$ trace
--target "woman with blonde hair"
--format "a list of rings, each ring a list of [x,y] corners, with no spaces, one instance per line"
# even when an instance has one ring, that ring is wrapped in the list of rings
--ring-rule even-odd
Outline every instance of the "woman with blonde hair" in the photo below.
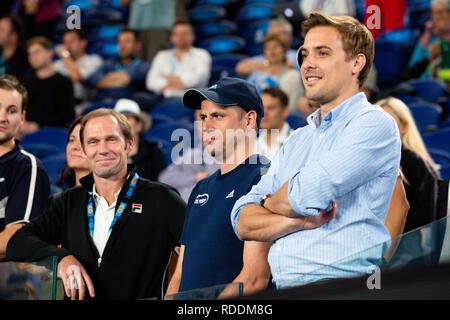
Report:
[[[407,105],[397,98],[389,97],[375,103],[381,107],[394,118],[398,126],[402,144],[402,150],[400,167],[407,197],[410,207],[405,225],[404,232],[420,227],[431,222],[435,205],[435,193],[437,189],[437,182],[439,178],[435,165],[431,157],[428,153],[416,125],[413,117]]]

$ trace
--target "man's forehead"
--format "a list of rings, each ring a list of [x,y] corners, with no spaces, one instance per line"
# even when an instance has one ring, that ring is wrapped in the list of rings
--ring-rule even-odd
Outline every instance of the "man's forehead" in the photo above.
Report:
[[[16,105],[20,107],[22,103],[22,95],[15,89],[11,90],[7,90],[2,88],[0,88],[0,104],[3,106],[8,106],[12,104]]]
[[[113,116],[107,115],[105,116],[95,117],[90,119],[86,122],[84,131],[85,135],[92,134],[97,134],[100,132],[108,132],[112,134],[121,134],[121,130],[118,121]]]
[[[317,26],[309,30],[305,37],[304,43],[301,49],[310,50],[319,47],[342,48],[342,37],[338,30],[331,26]]]

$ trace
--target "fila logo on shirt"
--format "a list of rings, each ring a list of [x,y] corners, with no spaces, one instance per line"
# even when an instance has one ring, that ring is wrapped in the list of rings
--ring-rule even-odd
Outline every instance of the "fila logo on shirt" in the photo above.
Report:
[[[226,197],[226,199],[229,198],[233,198],[234,196],[234,188]]]
[[[143,208],[142,204],[133,203],[132,206],[132,212],[135,213],[142,213],[142,206]]]
[[[208,202],[209,198],[209,194],[199,194],[199,196],[198,194],[195,200],[194,203],[195,204],[202,206],[206,204]]]

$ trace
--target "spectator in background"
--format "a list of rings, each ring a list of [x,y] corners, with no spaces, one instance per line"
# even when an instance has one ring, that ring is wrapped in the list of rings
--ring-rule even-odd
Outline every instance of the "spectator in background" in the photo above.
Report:
[[[264,108],[264,116],[261,121],[260,128],[265,130],[261,130],[258,138],[257,139],[257,152],[260,154],[265,156],[272,161],[283,144],[294,130],[289,125],[286,120],[290,112],[288,105],[288,97],[280,88],[268,88],[263,90],[261,97]]]
[[[24,20],[26,27],[26,39],[37,36],[43,36],[48,38],[52,37],[56,22],[61,14],[60,0],[19,0],[18,9],[19,14]]]
[[[250,74],[246,81],[248,81],[256,86],[260,93],[266,88],[278,87],[285,92],[289,99],[289,105],[290,109],[295,109],[298,99],[304,95],[304,90],[300,74],[298,70],[291,68],[287,61],[286,55],[287,47],[284,41],[277,35],[272,34],[266,36],[264,40],[263,47],[264,56],[266,60],[267,67],[265,71],[256,71]]]
[[[441,49],[440,44],[441,40],[450,41],[450,0],[433,0],[430,7],[431,15],[431,21],[427,21],[425,24],[425,29],[418,41],[408,64],[408,70],[401,78],[405,80],[412,78],[423,78],[421,79],[434,78],[437,76],[435,70],[431,68],[431,64],[441,57]],[[440,61],[437,63],[433,63],[438,65]]]
[[[266,36],[271,35],[278,35],[285,45],[286,49],[286,54],[287,60],[286,62],[289,67],[298,68],[297,61],[297,50],[290,48],[293,40],[293,27],[286,19],[282,18],[274,19],[270,21],[268,30]],[[235,69],[236,73],[243,77],[248,76],[252,73],[256,71],[267,72],[269,68],[268,67],[268,62],[263,53],[254,57],[248,58],[242,60],[237,64]]]
[[[160,51],[155,57],[146,78],[146,88],[150,90],[166,99],[169,98],[180,98],[187,88],[203,88],[207,86],[209,80],[211,67],[211,56],[206,50],[193,47],[195,36],[193,27],[187,19],[178,19],[173,26],[171,32],[170,40],[173,45],[172,49]],[[145,106],[143,109],[148,110]]]
[[[6,246],[11,236],[26,223],[41,214],[46,205],[50,191],[49,179],[40,160],[22,149],[14,138],[18,132],[24,120],[27,106],[27,93],[25,88],[19,83],[15,77],[3,74],[0,78],[0,125],[2,129],[0,133],[0,223],[0,260],[4,259],[6,255]]]
[[[159,177],[159,181],[172,186],[177,189],[184,201],[187,202],[194,187],[199,181],[207,177],[219,169],[219,165],[217,162],[203,147],[201,128],[200,110],[194,110],[195,120],[195,128],[198,134],[194,134],[194,147],[185,151],[181,157],[177,159],[160,173]]]
[[[140,58],[147,61],[152,61],[155,55],[161,50],[165,50],[170,48],[170,31],[175,19],[185,17],[185,5],[183,0],[120,0],[122,6],[130,6],[128,23],[128,27],[139,32],[139,38],[142,44]]]
[[[355,16],[355,12],[356,13],[354,0],[302,0],[299,4],[300,9],[302,13],[307,18],[311,13],[316,12],[320,12],[325,13],[329,15],[344,15]]]
[[[88,87],[83,84],[102,64],[102,59],[99,55],[93,54],[86,54],[87,42],[86,34],[80,29],[73,29],[65,32],[63,36],[63,44],[58,45],[55,51],[59,59],[53,64],[57,72],[68,77],[72,80],[74,87],[74,94],[77,105],[92,98],[92,92],[90,92]]]
[[[411,113],[408,107],[399,99],[392,97],[375,102],[393,117],[397,124],[402,142],[402,147],[400,167],[402,173],[406,193],[410,208],[405,224],[404,233],[422,226],[431,222],[434,210],[435,202],[435,193],[437,189],[438,172],[434,168],[434,163],[426,149]]]
[[[36,37],[27,41],[27,47],[29,62],[35,71],[24,78],[23,83],[27,89],[29,94],[29,107],[26,116],[26,120],[22,128],[22,133],[29,133],[37,130],[41,127],[67,127],[74,118],[74,109],[75,101],[73,93],[73,85],[70,79],[58,73],[53,66],[53,57],[52,42],[46,38],[42,37]]]
[[[24,39],[24,26],[18,17],[6,16],[1,18],[0,19],[0,45],[1,51],[0,74],[10,74],[16,76],[21,81],[25,75],[31,71],[31,68],[28,62],[28,58],[26,48],[21,44]]]
[[[33,261],[50,256],[58,256],[58,277],[62,278],[66,296],[74,300],[88,298],[119,300],[159,297],[163,294],[165,273],[171,252],[178,243],[184,219],[185,204],[171,187],[142,179],[136,173],[132,164],[127,164],[128,153],[132,150],[133,141],[130,125],[124,116],[110,109],[101,108],[93,111],[83,117],[80,132],[81,143],[85,152],[92,173],[80,180],[82,187],[72,188],[54,197],[42,215],[14,234],[7,245],[7,258],[16,261]]]
[[[113,58],[104,62],[102,66],[87,80],[92,87],[96,87],[98,90],[96,98],[97,101],[115,101],[121,98],[130,98],[137,92],[145,89],[145,77],[149,69],[150,63],[141,60],[137,55],[141,47],[141,43],[138,39],[137,32],[126,28],[119,33],[117,37],[119,54],[117,58]]]
[[[308,99],[304,96],[297,101],[297,111],[298,111],[303,115],[306,117],[313,113],[315,111],[320,108],[320,105],[317,103],[309,99]]]
[[[66,162],[64,170],[62,174],[56,183],[59,186],[64,189],[70,188],[74,186],[81,186],[80,179],[90,173],[90,171],[86,157],[82,149],[79,132],[80,131],[82,116],[79,116],[73,121],[69,127],[68,132],[68,140],[66,148]]]
[[[132,100],[123,98],[118,100],[115,105],[114,110],[125,115],[131,126],[134,144],[129,154],[129,161],[134,164],[139,175],[144,178],[154,181],[158,181],[158,174],[167,166],[164,156],[157,143],[148,141],[143,138],[143,134],[151,128],[151,119],[147,113],[142,112],[138,104]]]
[[[207,151],[220,163],[220,169],[210,176],[198,182],[191,194],[186,210],[186,217],[180,242],[181,246],[176,268],[167,290],[168,294],[223,284],[243,282],[243,294],[252,293],[266,288],[270,275],[270,270],[267,260],[267,253],[270,246],[269,242],[241,241],[232,231],[229,215],[235,201],[250,190],[259,180],[267,167],[268,160],[264,157],[254,154],[254,140],[251,136],[256,136],[256,132],[264,112],[261,100],[255,87],[242,79],[224,77],[206,90],[189,89],[183,96],[183,106],[192,109],[201,109],[202,132]]]

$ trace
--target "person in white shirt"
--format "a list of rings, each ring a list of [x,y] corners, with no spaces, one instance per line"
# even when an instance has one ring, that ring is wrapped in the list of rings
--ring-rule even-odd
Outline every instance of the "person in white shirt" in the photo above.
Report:
[[[267,157],[268,159],[273,160],[283,144],[294,130],[289,125],[286,121],[290,111],[288,104],[289,101],[287,95],[280,89],[275,87],[273,88],[267,88],[262,92],[261,97],[264,108],[264,116],[261,121],[259,137],[257,139],[257,152]]]
[[[207,87],[210,75],[211,67],[211,56],[206,50],[193,47],[195,37],[193,28],[189,21],[185,19],[178,19],[172,27],[170,40],[173,45],[173,49],[159,51],[155,57],[146,78],[146,88],[166,98],[177,98],[182,96],[186,89],[191,88],[203,88]]]
[[[87,40],[85,33],[80,29],[73,29],[65,32],[63,36],[63,43],[57,46],[55,51],[59,58],[54,64],[56,71],[70,78],[74,85],[74,96],[79,102],[87,100],[92,97],[88,88],[83,85],[83,81],[87,79],[102,65],[103,61],[99,55],[93,54],[86,54]]]

